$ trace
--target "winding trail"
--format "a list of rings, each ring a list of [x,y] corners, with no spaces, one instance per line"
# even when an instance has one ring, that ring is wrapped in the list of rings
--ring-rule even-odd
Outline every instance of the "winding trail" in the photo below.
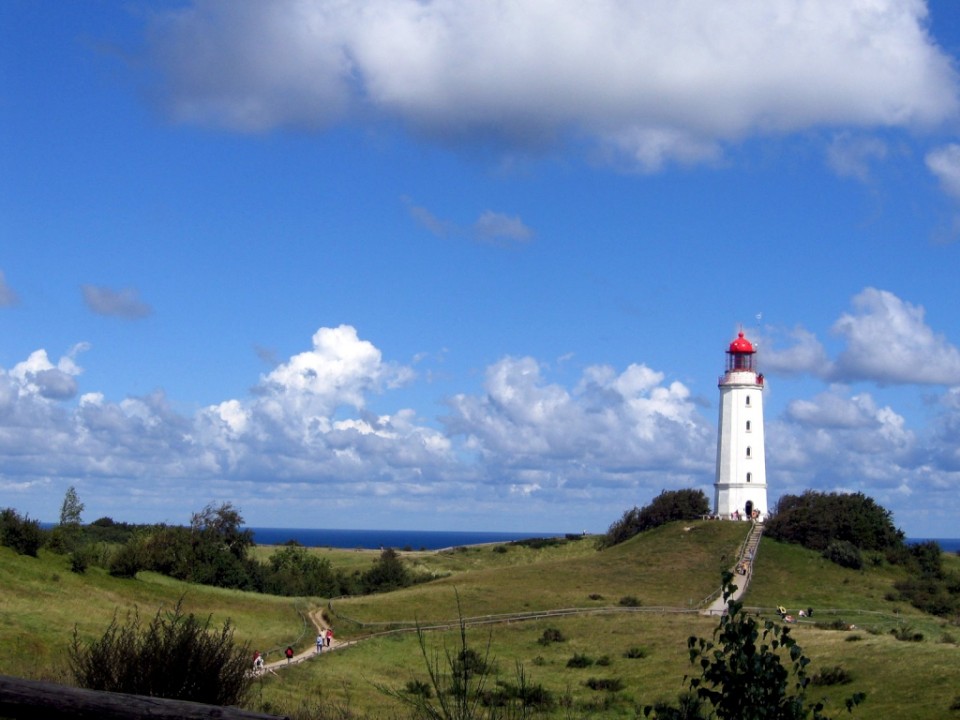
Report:
[[[731,598],[739,600],[746,591],[752,578],[754,562],[763,530],[763,524],[753,522],[749,532],[738,552],[737,564],[731,569],[734,573],[734,583],[738,586]],[[298,664],[332,651],[355,645],[359,640],[343,641],[333,637],[330,646],[325,646],[322,652],[318,654],[313,646],[296,654],[289,661],[284,657],[275,661],[265,662],[264,671],[276,674],[276,670],[286,666]],[[464,622],[468,625],[484,624],[492,622],[516,621],[561,615],[602,612],[596,608],[590,609],[572,609],[530,613],[520,613],[469,619],[465,618]],[[726,612],[727,604],[722,595],[722,590],[718,590],[703,602],[703,606],[699,611],[701,615],[712,616],[720,615]],[[323,609],[317,608],[307,614],[316,634],[325,633],[329,626],[323,616]],[[688,613],[692,611],[688,608],[630,608],[634,611],[643,610],[663,613],[667,612]],[[436,629],[440,627],[453,627],[456,623],[452,623],[427,629]],[[736,572],[741,566],[746,571],[742,576]],[[612,608],[611,611],[627,611],[627,608]]]

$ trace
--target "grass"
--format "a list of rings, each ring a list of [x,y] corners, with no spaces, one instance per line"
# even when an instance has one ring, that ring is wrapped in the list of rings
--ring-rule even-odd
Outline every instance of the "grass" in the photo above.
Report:
[[[333,617],[338,639],[368,638],[353,646],[267,676],[256,687],[252,709],[295,716],[302,709],[349,707],[354,717],[401,717],[401,708],[376,687],[402,688],[427,676],[414,632],[377,633],[384,628],[457,621],[457,594],[464,617],[581,608],[584,614],[469,627],[470,646],[482,651],[489,639],[497,680],[512,683],[519,662],[533,684],[541,684],[559,701],[553,717],[635,718],[638,705],[675,698],[691,668],[685,643],[689,635],[711,637],[717,621],[697,615],[656,611],[661,606],[684,609],[695,605],[718,586],[720,569],[730,565],[747,527],[736,523],[700,522],[666,526],[599,553],[590,538],[541,549],[509,545],[505,553],[486,545],[442,552],[401,552],[405,561],[443,578],[399,592],[333,601]],[[810,551],[764,539],[760,547],[754,580],[744,603],[765,613],[782,604],[792,611],[814,606],[814,620],[845,619],[861,629],[835,632],[804,623],[791,631],[812,661],[811,672],[840,667],[853,678],[848,685],[815,688],[834,703],[855,691],[869,695],[854,717],[920,720],[950,717],[960,682],[960,646],[942,637],[960,637],[960,628],[885,598],[902,570],[884,565],[857,572],[834,566]],[[0,548],[4,593],[0,598],[0,673],[54,679],[74,624],[89,637],[103,631],[117,607],[122,611],[138,605],[146,615],[186,594],[186,610],[204,615],[212,611],[216,624],[230,616],[241,639],[276,653],[303,633],[298,607],[328,602],[317,599],[294,600],[190,586],[144,572],[135,581],[115,579],[93,568],[84,577],[69,573],[66,558],[42,553],[39,559],[18,557]],[[377,551],[314,549],[338,568],[363,570],[379,556]],[[457,648],[457,630],[429,632],[431,653]],[[906,624],[924,634],[924,642],[898,642],[888,630]],[[582,668],[566,667],[575,654],[609,661]],[[547,630],[558,630],[564,639],[546,644],[540,642]],[[618,607],[620,597],[637,597],[639,608]],[[837,704],[831,704],[829,714],[842,717]],[[299,646],[309,646],[312,636],[308,633]],[[945,557],[955,567],[960,558]]]

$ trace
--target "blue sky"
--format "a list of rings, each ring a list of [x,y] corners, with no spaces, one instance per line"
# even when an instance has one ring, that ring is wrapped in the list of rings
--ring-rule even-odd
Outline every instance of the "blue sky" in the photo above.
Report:
[[[865,492],[887,508],[909,536],[955,538],[960,514],[960,134],[960,6],[950,0],[816,0],[503,3],[458,1],[86,2],[6,0],[0,13],[0,503],[53,521],[71,484],[87,507],[83,519],[183,522],[209,502],[231,501],[253,526],[597,531],[665,489],[700,487],[713,499],[718,379],[726,348],[741,327],[759,346],[764,390],[770,500],[807,489]]]

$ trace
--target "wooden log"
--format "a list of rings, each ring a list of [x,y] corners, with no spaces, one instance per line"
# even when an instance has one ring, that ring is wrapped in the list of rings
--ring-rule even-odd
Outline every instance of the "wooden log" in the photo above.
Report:
[[[0,717],[29,720],[36,718],[59,720],[83,718],[101,718],[105,720],[205,720],[209,719],[230,720],[288,720],[279,716],[248,711],[232,707],[224,707],[171,699],[89,690],[45,682],[0,675]]]

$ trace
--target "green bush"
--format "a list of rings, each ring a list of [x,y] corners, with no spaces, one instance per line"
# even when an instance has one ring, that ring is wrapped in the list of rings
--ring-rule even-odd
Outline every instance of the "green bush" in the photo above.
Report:
[[[228,620],[218,633],[211,630],[209,616],[204,623],[192,614],[184,615],[181,599],[169,614],[160,610],[145,628],[135,611],[122,625],[115,616],[101,638],[86,644],[80,641],[76,627],[68,651],[71,672],[78,685],[88,689],[176,699],[216,705],[241,705],[250,690],[251,680],[247,672],[251,663],[248,645],[235,643],[233,628]]]
[[[626,607],[641,607],[641,601],[636,597],[631,595],[622,597],[619,601],[619,605]]]
[[[629,648],[625,651],[624,656],[629,659],[644,659],[647,655],[647,651],[640,647],[636,646]]]
[[[594,660],[585,654],[579,653],[575,653],[568,661],[566,665],[569,668],[583,668],[588,667],[594,664]]]
[[[838,664],[831,667],[823,669],[811,677],[811,684],[815,686],[829,686],[834,685],[849,684],[853,679],[852,675]]]
[[[546,628],[537,642],[541,645],[546,646],[553,643],[566,641],[566,638],[560,630],[556,628]]]
[[[586,681],[586,686],[593,690],[600,691],[616,692],[622,690],[624,686],[623,681],[618,678],[591,678]]]
[[[845,540],[835,540],[828,545],[822,553],[823,557],[842,567],[858,570],[863,567],[863,560],[859,550],[852,542]]]
[[[0,511],[0,544],[15,550],[18,554],[36,557],[44,542],[44,533],[38,521],[29,519],[27,515],[20,516],[12,507]]]

